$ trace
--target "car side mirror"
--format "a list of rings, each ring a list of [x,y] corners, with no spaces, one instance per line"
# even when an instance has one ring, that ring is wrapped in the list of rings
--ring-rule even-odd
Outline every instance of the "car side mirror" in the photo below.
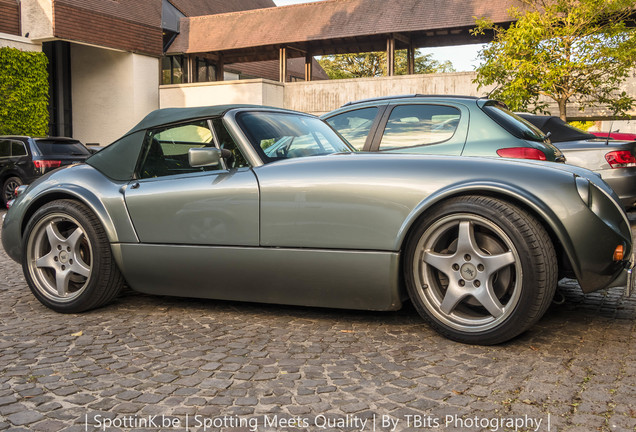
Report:
[[[189,148],[188,154],[189,166],[194,167],[219,166],[221,159],[226,159],[232,157],[232,152],[226,149],[220,149],[212,147],[206,147],[202,148]]]

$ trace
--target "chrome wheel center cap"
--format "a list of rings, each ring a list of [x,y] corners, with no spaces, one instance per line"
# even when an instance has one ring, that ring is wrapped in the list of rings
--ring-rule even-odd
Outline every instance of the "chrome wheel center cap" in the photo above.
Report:
[[[65,264],[66,263],[68,262],[68,257],[69,259],[68,253],[65,251],[61,251],[59,254],[59,258],[60,262]]]
[[[464,263],[461,268],[460,271],[462,278],[469,281],[474,279],[475,278],[477,274],[477,270],[476,268],[473,264],[469,263]]]

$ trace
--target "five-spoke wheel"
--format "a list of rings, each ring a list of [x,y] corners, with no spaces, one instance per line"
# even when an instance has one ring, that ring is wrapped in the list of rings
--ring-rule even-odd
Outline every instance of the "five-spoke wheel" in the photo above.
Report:
[[[69,302],[81,295],[85,289],[91,274],[92,256],[92,247],[83,229],[78,221],[66,214],[60,213],[51,213],[40,219],[33,229],[27,247],[29,271],[31,275],[36,281],[42,295],[59,302]]]
[[[407,245],[405,268],[405,277],[409,294],[418,311],[441,333],[456,340],[470,343],[491,344],[505,341],[524,331],[542,316],[547,308],[556,288],[556,259],[552,244],[545,230],[535,219],[519,207],[493,198],[468,196],[447,201],[420,222]]]
[[[10,177],[6,179],[3,183],[2,190],[2,204],[4,205],[14,197],[15,189],[23,184],[22,180],[18,177]]]
[[[122,284],[122,278],[113,260],[103,228],[93,213],[81,203],[69,200],[58,200],[45,205],[36,212],[29,222],[24,239],[24,248],[23,265],[28,283],[35,296],[45,305],[61,312],[78,312],[100,306],[111,300],[119,291]]]

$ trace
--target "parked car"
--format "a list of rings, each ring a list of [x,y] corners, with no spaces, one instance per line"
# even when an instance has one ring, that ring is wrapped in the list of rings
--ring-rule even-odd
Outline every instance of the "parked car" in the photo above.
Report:
[[[22,264],[28,286],[41,303],[59,312],[76,313],[104,305],[115,297],[125,281],[135,290],[152,294],[356,309],[397,310],[407,298],[430,325],[445,336],[466,343],[493,344],[514,338],[539,320],[552,301],[559,276],[577,277],[584,293],[605,288],[631,272],[632,239],[628,220],[613,191],[596,175],[587,170],[563,164],[508,159],[356,153],[329,127],[314,116],[282,109],[242,106],[161,109],[148,115],[125,136],[82,163],[46,174],[21,192],[4,217],[1,241],[8,256]]]
[[[55,137],[37,138],[22,136],[0,136],[0,183],[2,187],[2,203],[3,207],[12,199],[16,188],[21,185],[30,183],[38,177],[58,167],[86,160],[91,154],[81,142],[72,138]]]
[[[342,107],[321,116],[336,131],[358,150],[406,153],[498,157],[542,160],[564,162],[563,155],[541,131],[509,111],[504,104],[494,100],[472,97],[452,96],[404,95],[369,99],[347,103]]]
[[[573,127],[556,116],[545,116],[529,114],[520,114],[520,116],[534,125],[550,136],[551,141],[561,150],[566,157],[567,163],[583,167],[597,172],[614,190],[618,195],[624,208],[632,208],[636,203],[636,141],[629,141],[614,139],[601,138]]]
[[[615,132],[600,132],[594,131],[590,133],[598,137],[605,138],[609,137],[611,139],[621,140],[636,141],[636,133],[622,133],[617,131]]]

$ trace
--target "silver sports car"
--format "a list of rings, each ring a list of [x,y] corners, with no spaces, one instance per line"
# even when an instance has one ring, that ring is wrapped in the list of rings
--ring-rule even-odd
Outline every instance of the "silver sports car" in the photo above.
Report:
[[[632,247],[629,223],[612,190],[599,177],[584,169],[552,163],[459,157],[356,153],[317,117],[285,110],[248,105],[157,110],[150,114],[122,138],[80,164],[50,172],[21,192],[3,221],[2,240],[6,253],[21,264],[30,290],[45,306],[60,312],[75,313],[102,306],[115,298],[124,283],[136,290],[154,294],[374,310],[397,310],[408,298],[435,329],[450,338],[467,343],[496,344],[517,336],[541,318],[552,300],[559,276],[577,277],[584,292],[603,289],[628,272]]]

